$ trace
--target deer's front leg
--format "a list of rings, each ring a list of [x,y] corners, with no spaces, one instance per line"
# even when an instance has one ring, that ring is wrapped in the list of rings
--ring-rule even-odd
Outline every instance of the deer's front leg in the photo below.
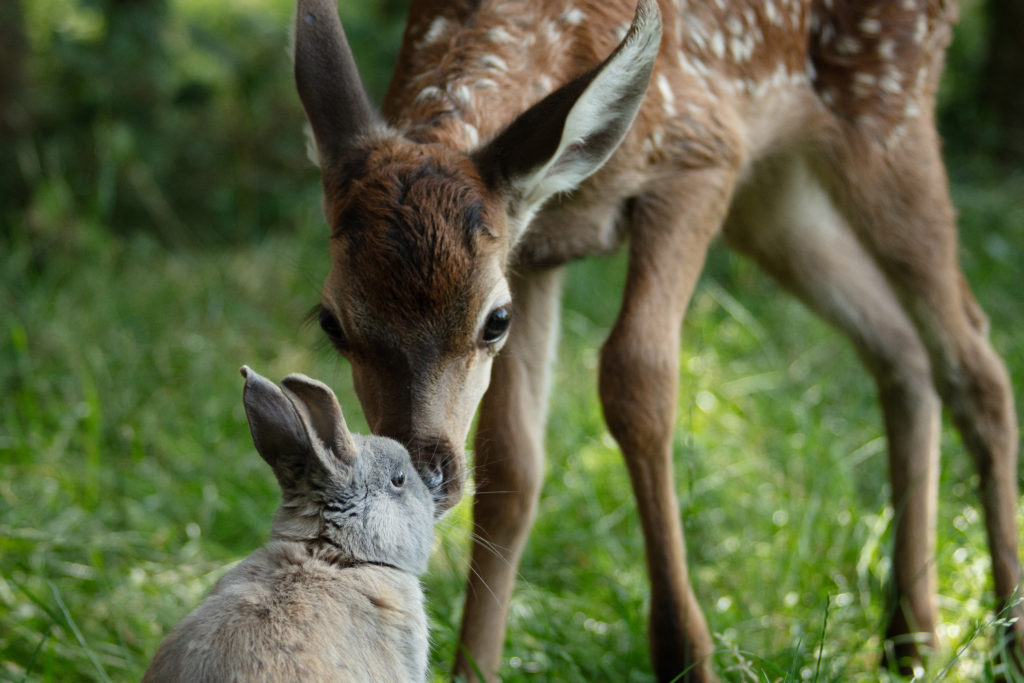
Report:
[[[660,680],[673,680],[686,671],[685,681],[714,681],[711,665],[712,644],[708,628],[689,581],[682,526],[675,491],[671,445],[676,412],[679,363],[680,326],[712,236],[721,218],[732,175],[707,172],[694,175],[693,181],[651,200],[639,200],[632,222],[632,238],[627,283],[622,308],[601,356],[600,388],[606,421],[624,454],[642,522],[651,591],[650,638],[654,668]]]
[[[561,268],[515,277],[511,283],[515,306],[509,340],[493,365],[490,386],[482,401],[475,442],[474,544],[455,673],[476,681],[476,668],[489,679],[496,677],[503,648],[509,602],[519,561],[532,524],[543,477],[543,448],[550,361],[557,338]]]

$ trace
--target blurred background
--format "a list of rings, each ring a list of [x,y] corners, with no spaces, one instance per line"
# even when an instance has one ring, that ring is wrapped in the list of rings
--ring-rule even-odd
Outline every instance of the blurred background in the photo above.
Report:
[[[272,0],[214,3],[192,0],[5,0],[0,10],[0,218],[4,236],[31,234],[33,240],[65,242],[70,238],[58,225],[69,217],[96,222],[118,235],[145,231],[170,246],[231,242],[293,227],[295,208],[310,185],[295,122],[302,120],[286,61],[282,63],[292,3]],[[1024,89],[1020,85],[1024,12],[1015,0],[967,0],[942,99],[943,130],[951,150],[971,149],[1019,159],[1024,152]],[[368,89],[379,99],[386,85],[399,43],[406,1],[383,0],[370,3],[342,3],[342,13]]]
[[[306,158],[303,122],[287,52],[292,4],[286,0],[0,0],[0,680],[124,680],[139,677],[162,635],[193,607],[225,568],[263,543],[278,493],[270,472],[253,452],[241,408],[239,366],[246,363],[275,380],[294,370],[323,378],[336,388],[353,430],[366,430],[345,368],[305,320],[328,268],[317,171]],[[678,438],[680,488],[696,581],[721,649],[719,665],[727,680],[874,680],[888,570],[889,523],[883,445],[872,386],[845,345],[744,261],[718,248],[712,255],[686,324]],[[550,432],[549,481],[513,605],[503,674],[508,680],[650,680],[646,647],[646,583],[638,525],[621,461],[602,424],[595,388],[596,351],[616,311],[624,261],[618,256],[570,268]],[[1024,276],[1024,4],[1016,0],[964,0],[940,98],[939,120],[961,223],[964,267],[991,319],[995,346],[1005,353],[1022,404],[1024,348],[1020,333]],[[945,431],[940,542],[944,651],[933,678],[980,681],[987,673],[990,583],[974,474],[953,433]],[[427,583],[434,636],[434,670],[441,679],[454,654],[470,524],[465,503],[445,519]],[[407,1],[342,2],[341,15],[371,98],[381,101],[400,42]]]
[[[69,219],[94,221],[119,236],[145,231],[166,246],[224,244],[294,227],[294,214],[310,187],[301,134],[302,112],[294,92],[286,49],[292,3],[270,0],[218,3],[190,0],[4,0],[0,14],[0,102],[2,106],[2,217],[5,237],[29,232],[34,240],[69,241],[60,223]],[[347,3],[343,13],[371,93],[383,92],[401,36],[405,3]]]

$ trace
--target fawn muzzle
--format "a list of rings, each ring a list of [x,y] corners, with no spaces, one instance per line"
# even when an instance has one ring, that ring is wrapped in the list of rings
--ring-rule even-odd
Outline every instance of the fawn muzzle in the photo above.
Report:
[[[437,517],[458,503],[463,494],[465,475],[465,453],[463,449],[455,447],[448,438],[415,438],[406,444],[415,467],[434,498]]]

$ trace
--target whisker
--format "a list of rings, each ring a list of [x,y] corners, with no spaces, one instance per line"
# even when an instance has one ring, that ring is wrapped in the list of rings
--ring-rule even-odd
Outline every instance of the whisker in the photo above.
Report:
[[[479,581],[486,589],[491,596],[496,602],[500,602],[496,594],[478,571],[473,568],[471,564],[469,566],[469,570]]]

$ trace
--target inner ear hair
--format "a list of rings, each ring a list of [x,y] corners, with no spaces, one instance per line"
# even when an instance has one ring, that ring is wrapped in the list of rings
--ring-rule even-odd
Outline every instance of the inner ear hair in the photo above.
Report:
[[[308,432],[343,461],[350,462],[358,456],[355,443],[344,419],[340,405],[333,391],[325,384],[301,374],[295,373],[284,378],[281,383],[284,390],[299,413]]]
[[[474,158],[484,179],[493,189],[505,192],[511,204],[509,213],[526,218],[553,194],[571,190],[604,164],[626,135],[642,102],[659,48],[662,27],[660,11],[654,0],[641,0],[629,32],[617,48],[603,63],[553,92],[522,114],[491,142],[476,153]]]

